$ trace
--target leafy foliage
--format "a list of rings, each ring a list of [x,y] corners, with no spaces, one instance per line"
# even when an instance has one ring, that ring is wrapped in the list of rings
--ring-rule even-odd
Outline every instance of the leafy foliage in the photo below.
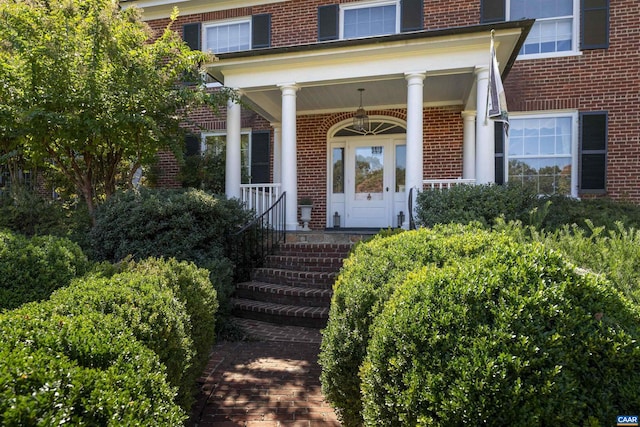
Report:
[[[45,304],[28,304],[20,309],[0,315],[0,332],[3,338],[0,344],[0,424],[7,426],[59,425],[64,424],[93,426],[97,425],[110,426],[130,425],[151,426],[180,426],[185,418],[184,412],[173,402],[174,391],[166,382],[164,368],[154,353],[134,338],[133,333],[116,317],[95,312],[66,316],[53,314]]]
[[[439,223],[445,224],[453,222],[465,224],[472,222],[479,222],[485,225],[492,225],[496,217],[502,216],[508,220],[524,220],[535,205],[537,196],[529,187],[515,184],[501,185],[461,185],[452,187],[448,189],[424,191],[419,193],[416,200],[417,222],[424,226],[432,226]]]
[[[67,286],[73,278],[81,276],[89,269],[89,263],[79,246],[67,239],[50,236],[34,237],[30,239],[23,236],[6,231],[0,231],[0,309],[13,309],[27,302],[47,299],[53,291],[61,287]]]
[[[402,283],[410,272],[423,266],[439,267],[459,258],[482,256],[483,252],[507,236],[497,236],[486,230],[480,229],[478,224],[465,225],[454,224],[398,234],[387,238],[380,236],[358,245],[344,264],[343,268],[335,283],[328,324],[324,331],[319,362],[322,367],[321,381],[325,396],[336,409],[344,426],[357,426],[362,423],[359,369],[365,357],[370,335],[371,325],[393,293],[396,286]]]
[[[200,267],[208,269],[211,273],[211,281],[216,289],[220,307],[223,311],[227,309],[227,301],[233,289],[233,265],[225,256],[226,235],[249,221],[250,214],[244,210],[238,201],[215,197],[201,190],[158,190],[140,189],[140,191],[127,191],[118,193],[102,205],[96,216],[96,224],[90,234],[93,245],[93,253],[97,259],[115,262],[131,257],[136,261],[152,257],[164,257],[193,262]]]
[[[0,155],[16,151],[29,163],[51,170],[58,178],[63,177],[86,201],[90,215],[98,202],[114,193],[119,186],[130,186],[135,172],[141,167],[153,163],[158,149],[169,149],[181,157],[182,132],[180,126],[194,106],[209,106],[215,109],[233,94],[225,90],[208,93],[202,85],[182,84],[186,77],[199,74],[198,65],[211,59],[207,54],[190,50],[171,26],[177,17],[175,13],[164,32],[157,38],[142,20],[138,8],[121,8],[116,0],[29,1],[7,0],[0,3],[3,24],[0,28],[0,77],[3,82],[0,92]]]
[[[47,308],[52,313],[68,316],[82,315],[94,311],[99,313],[113,315],[124,321],[125,325],[132,331],[135,338],[157,354],[160,360],[166,367],[167,378],[170,384],[179,389],[178,403],[187,411],[192,403],[192,390],[196,377],[188,375],[193,357],[193,342],[190,335],[192,329],[185,305],[158,276],[148,274],[127,272],[118,274],[107,279],[91,277],[76,281],[70,286],[55,292],[47,303]]]
[[[365,425],[465,425],[483,423],[498,425],[609,425],[616,415],[632,412],[639,404],[640,368],[640,313],[607,283],[589,274],[581,275],[563,261],[562,257],[538,244],[518,244],[503,242],[493,246],[481,257],[457,260],[441,268],[426,266],[407,276],[375,320],[366,358],[361,369]]]

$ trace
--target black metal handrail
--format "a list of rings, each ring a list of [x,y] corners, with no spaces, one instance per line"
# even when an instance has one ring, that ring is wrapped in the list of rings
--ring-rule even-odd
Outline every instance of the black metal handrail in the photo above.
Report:
[[[263,265],[266,256],[273,253],[280,243],[285,241],[286,237],[286,193],[283,193],[269,209],[246,225],[237,232],[230,236],[229,249],[230,256],[235,265],[234,280],[238,283],[250,280],[251,270]]]

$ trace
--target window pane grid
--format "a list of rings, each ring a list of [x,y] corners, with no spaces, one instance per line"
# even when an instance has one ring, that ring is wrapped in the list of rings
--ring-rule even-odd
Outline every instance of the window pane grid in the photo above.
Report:
[[[249,22],[233,23],[206,27],[206,49],[216,53],[224,53],[251,49],[250,40],[250,26]]]
[[[509,15],[511,20],[526,19],[534,18],[536,21],[519,53],[521,55],[531,55],[570,51],[574,49],[574,29],[576,13],[573,0],[541,0],[537,1],[525,0],[509,0]]]
[[[509,140],[509,158],[508,165],[509,181],[530,185],[540,194],[571,194],[571,174],[572,162],[571,143],[572,137],[571,118],[564,117],[546,118],[518,119],[512,120],[512,129]]]
[[[366,7],[360,8],[348,9],[344,10],[343,29],[344,38],[353,38],[392,34],[396,32],[396,5],[387,5],[385,6]]]

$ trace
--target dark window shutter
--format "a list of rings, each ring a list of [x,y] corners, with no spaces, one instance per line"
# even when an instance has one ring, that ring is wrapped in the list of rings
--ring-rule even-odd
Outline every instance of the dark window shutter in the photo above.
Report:
[[[261,14],[252,16],[252,47],[253,49],[270,47],[271,43],[271,14]]]
[[[495,183],[499,185],[504,185],[504,171],[505,167],[504,162],[504,127],[502,122],[495,122],[494,129],[495,127],[495,137],[494,141],[495,145]]]
[[[403,32],[414,31],[423,29],[423,0],[402,0],[401,5],[401,31]]]
[[[501,22],[506,20],[505,0],[481,0],[481,22],[484,23]]]
[[[335,40],[339,38],[339,5],[335,4],[333,5],[322,6],[318,7],[318,41]]]
[[[580,190],[584,193],[602,193],[606,191],[607,137],[607,127],[608,117],[606,112],[589,112],[580,114]]]
[[[192,134],[188,134],[185,138],[185,144],[184,151],[185,157],[193,156],[201,154],[201,139],[197,136]]]
[[[252,133],[251,144],[251,183],[270,183],[270,135],[269,131],[256,131]]]
[[[189,47],[193,50],[201,50],[201,23],[192,23],[183,25],[183,39]]]
[[[581,49],[597,49],[609,47],[609,0],[582,0],[581,23]]]

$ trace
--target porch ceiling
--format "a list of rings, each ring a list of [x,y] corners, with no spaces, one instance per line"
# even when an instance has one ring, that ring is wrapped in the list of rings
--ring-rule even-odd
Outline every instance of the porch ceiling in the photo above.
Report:
[[[407,107],[407,86],[405,72],[423,72],[427,75],[424,84],[424,106],[460,105],[469,110],[476,109],[475,70],[489,65],[490,30],[494,28],[497,54],[503,76],[507,74],[531,26],[532,20],[436,31],[422,31],[413,33],[367,39],[341,41],[289,48],[276,48],[220,55],[218,61],[208,65],[208,72],[226,86],[241,90],[244,101],[267,119],[275,123],[281,121],[281,85],[296,84],[300,89],[297,93],[297,113],[301,115],[354,110],[359,106],[359,88],[364,88],[363,105],[366,110]]]

